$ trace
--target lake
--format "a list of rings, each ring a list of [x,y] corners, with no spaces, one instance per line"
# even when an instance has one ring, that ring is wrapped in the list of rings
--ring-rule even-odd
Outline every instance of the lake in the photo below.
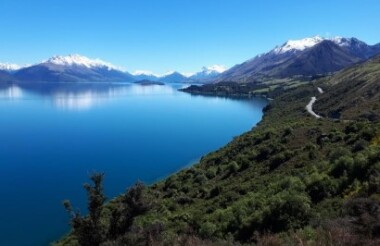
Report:
[[[262,108],[267,104],[264,99],[239,100],[215,97],[194,96],[178,91],[184,85],[146,86],[116,83],[98,84],[85,83],[79,84],[41,84],[30,85],[6,85],[0,86],[0,218],[0,245],[47,245],[69,231],[68,217],[62,205],[63,200],[68,199],[85,214],[86,194],[82,185],[89,181],[88,176],[96,171],[105,173],[105,193],[111,198],[125,191],[127,187],[139,180],[150,184],[194,163],[204,155],[225,145],[235,137],[252,128],[262,118]]]

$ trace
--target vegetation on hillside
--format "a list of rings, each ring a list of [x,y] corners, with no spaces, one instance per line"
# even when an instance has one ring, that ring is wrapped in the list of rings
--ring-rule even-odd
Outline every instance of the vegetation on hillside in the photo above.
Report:
[[[237,83],[232,81],[228,82],[229,81],[220,82],[212,84],[198,85],[192,85],[188,87],[180,90],[182,91],[197,95],[209,95],[213,96],[234,97],[248,97],[261,96],[270,98],[274,98],[284,93],[284,91],[297,87],[301,85],[309,84],[311,80],[316,78],[315,76],[307,79],[298,77],[282,79],[266,78],[263,80],[258,80],[253,82],[245,83]]]
[[[376,82],[380,80],[376,70],[368,69],[380,62],[378,58],[364,64],[341,72],[331,77],[291,89],[278,95],[264,110],[265,114],[261,123],[252,130],[236,138],[224,148],[203,157],[198,164],[147,188],[137,185],[121,196],[102,206],[104,200],[96,180],[94,186],[86,186],[89,194],[89,216],[84,217],[72,212],[71,206],[66,206],[72,215],[73,232],[56,245],[85,245],[83,238],[90,235],[97,238],[95,245],[290,245],[380,245],[380,121],[375,117],[361,117],[366,106],[375,114],[380,115],[380,109],[372,98],[380,95]],[[350,110],[349,119],[331,118],[316,119],[306,112],[305,107],[311,97],[317,94],[317,86],[324,87],[325,93],[316,103],[317,113],[324,113],[326,106],[332,107],[338,103],[335,94],[335,88],[345,93],[347,103],[357,98],[355,92],[370,89],[371,95],[352,105],[363,110]],[[356,74],[367,69],[369,71],[354,80],[349,76],[340,83],[335,82],[344,74]],[[127,221],[127,226],[121,226]]]
[[[326,79],[319,82],[322,86],[328,87],[329,93],[319,96],[319,102],[316,106],[316,110],[322,115],[331,118],[350,120],[354,120],[359,118],[363,119],[367,119],[371,121],[376,121],[380,120],[379,107],[380,109],[380,56],[378,56],[365,63],[359,64],[352,68],[344,70],[338,73],[331,78]]]

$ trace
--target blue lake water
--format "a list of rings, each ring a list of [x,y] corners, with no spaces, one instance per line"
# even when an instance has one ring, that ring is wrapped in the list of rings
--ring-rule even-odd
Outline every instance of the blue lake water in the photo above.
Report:
[[[27,85],[0,86],[0,245],[14,246],[45,245],[59,238],[69,230],[68,217],[62,205],[63,200],[70,199],[74,206],[84,210],[86,195],[82,187],[92,172],[96,171],[105,172],[105,189],[107,196],[111,198],[125,191],[126,187],[139,180],[149,184],[167,176],[193,163],[202,156],[227,144],[233,137],[251,129],[262,118],[262,109],[266,103],[264,99],[239,100],[211,97],[193,96],[176,90],[183,85],[159,86],[145,86],[126,84],[38,84],[33,86]]]

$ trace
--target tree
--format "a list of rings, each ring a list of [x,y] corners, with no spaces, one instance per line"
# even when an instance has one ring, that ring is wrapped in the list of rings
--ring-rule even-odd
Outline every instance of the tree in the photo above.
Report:
[[[101,225],[100,221],[102,209],[104,203],[106,199],[103,192],[103,186],[104,174],[100,173],[96,173],[90,176],[92,182],[94,183],[92,187],[90,184],[85,184],[84,187],[86,189],[88,198],[88,206],[89,216],[83,217],[80,215],[79,211],[74,211],[70,201],[64,201],[64,206],[70,215],[71,219],[70,223],[73,229],[73,232],[77,239],[80,245],[87,246],[97,246],[101,244],[104,238],[104,234]]]
[[[143,193],[145,186],[141,182],[137,182],[134,186],[129,189],[121,198],[121,200],[117,207],[112,212],[110,220],[110,225],[108,234],[110,238],[116,238],[119,236],[123,235],[129,231],[133,223],[135,217],[144,214],[149,209],[150,205],[144,198]]]

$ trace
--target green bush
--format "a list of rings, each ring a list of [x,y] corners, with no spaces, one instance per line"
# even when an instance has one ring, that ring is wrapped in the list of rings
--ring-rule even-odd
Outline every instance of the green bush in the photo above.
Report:
[[[211,179],[215,177],[216,175],[216,169],[214,168],[209,168],[206,172],[206,177],[209,179]]]
[[[239,171],[239,164],[238,166],[237,162],[233,161],[230,163],[229,162],[228,169],[229,173],[235,173]]]
[[[336,160],[334,164],[331,172],[334,177],[339,177],[343,175],[345,171],[349,176],[351,174],[354,168],[354,159],[350,156],[342,156],[337,160]]]
[[[311,175],[311,180],[310,180],[308,185],[307,186],[307,191],[313,202],[317,203],[324,199],[332,196],[336,194],[338,188],[338,184],[331,179],[328,175],[324,174],[314,173],[315,174]]]
[[[195,182],[196,183],[201,185],[207,182],[208,179],[207,178],[203,173],[199,173],[199,175],[198,173],[194,180]]]
[[[212,238],[214,234],[217,229],[216,225],[210,222],[203,222],[199,230],[199,234],[204,238],[208,239]]]

